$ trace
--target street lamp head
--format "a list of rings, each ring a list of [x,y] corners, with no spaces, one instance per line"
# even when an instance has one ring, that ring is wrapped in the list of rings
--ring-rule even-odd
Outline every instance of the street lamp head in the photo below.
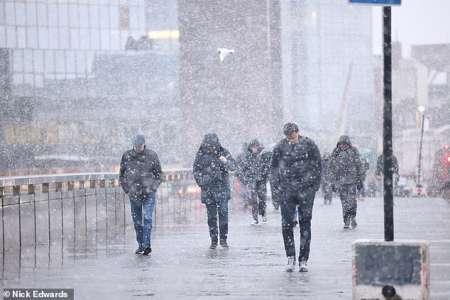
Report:
[[[418,108],[417,108],[419,112],[423,113],[425,111],[425,107],[421,105],[422,106],[418,106]]]

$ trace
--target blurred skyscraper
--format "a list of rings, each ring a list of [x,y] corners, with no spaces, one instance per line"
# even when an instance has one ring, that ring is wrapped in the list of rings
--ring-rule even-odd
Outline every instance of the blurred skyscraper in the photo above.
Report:
[[[296,120],[305,130],[321,137],[323,146],[328,148],[335,143],[338,135],[345,133],[355,137],[359,144],[370,145],[375,132],[375,123],[376,113],[374,99],[374,82],[372,52],[372,8],[368,6],[354,6],[349,4],[348,0],[284,0],[281,5],[283,64],[283,114],[285,120]]]

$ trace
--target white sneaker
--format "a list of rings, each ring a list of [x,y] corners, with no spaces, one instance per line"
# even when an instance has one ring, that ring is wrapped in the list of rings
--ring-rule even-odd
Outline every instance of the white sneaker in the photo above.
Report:
[[[267,221],[267,217],[263,216],[265,217],[262,217],[262,222],[266,223]]]
[[[295,269],[295,257],[293,256],[289,257],[288,258],[288,262],[286,268],[286,272],[293,272]]]
[[[299,265],[299,272],[308,272],[307,262],[305,261],[301,261]]]
[[[253,220],[251,224],[252,225],[259,225],[259,224],[258,220]]]

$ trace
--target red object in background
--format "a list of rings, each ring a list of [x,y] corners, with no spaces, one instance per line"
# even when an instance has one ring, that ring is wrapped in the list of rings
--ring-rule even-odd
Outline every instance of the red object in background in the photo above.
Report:
[[[435,157],[433,168],[433,179],[435,187],[439,189],[450,184],[450,145],[446,145],[436,152]]]

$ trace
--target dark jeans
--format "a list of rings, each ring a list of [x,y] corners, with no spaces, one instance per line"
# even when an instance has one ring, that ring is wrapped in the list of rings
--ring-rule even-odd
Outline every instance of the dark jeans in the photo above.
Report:
[[[228,201],[230,195],[228,191],[210,191],[205,193],[206,200],[205,203],[207,210],[207,214],[209,230],[211,240],[217,242],[219,233],[220,235],[220,239],[226,240],[228,233]],[[217,218],[219,223],[219,227],[217,224]]]
[[[258,221],[258,215],[261,215],[263,218],[266,214],[266,210],[267,190],[266,184],[265,182],[261,182],[247,187],[248,191],[248,195],[246,195],[250,198],[248,200],[252,207],[252,215],[254,220]]]
[[[295,243],[293,230],[294,226],[294,221],[297,205],[298,207],[298,212],[300,235],[300,246],[299,261],[307,261],[309,257],[311,237],[311,223],[315,194],[315,190],[308,190],[304,191],[287,191],[283,192],[281,204],[282,226],[282,231],[285,249],[287,257],[294,256],[295,258]]]
[[[339,195],[341,200],[343,212],[343,219],[345,224],[349,223],[351,218],[356,217],[357,209],[357,200],[356,200],[358,192],[357,189],[357,184],[347,184],[345,185],[341,185],[339,188]]]
[[[130,195],[130,203],[131,213],[133,221],[136,234],[136,239],[138,243],[140,248],[151,247],[151,239],[152,221],[153,211],[155,204],[155,192],[151,192],[147,194],[137,195]]]
[[[333,192],[331,184],[323,182],[322,185],[321,184],[324,200],[324,204],[331,204],[332,200]]]

